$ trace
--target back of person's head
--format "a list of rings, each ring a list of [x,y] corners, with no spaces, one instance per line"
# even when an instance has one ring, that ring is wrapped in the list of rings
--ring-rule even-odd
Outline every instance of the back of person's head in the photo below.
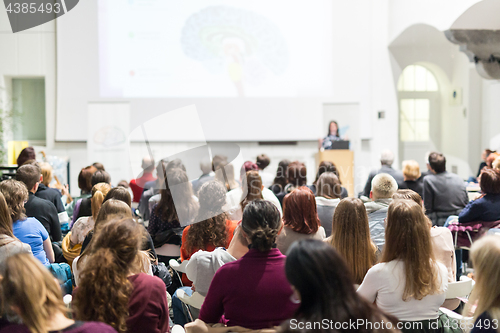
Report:
[[[150,157],[144,157],[142,160],[141,166],[143,170],[147,172],[151,172],[153,171],[155,167],[155,163],[154,158]]]
[[[394,155],[392,151],[387,149],[385,150],[383,150],[380,157],[380,161],[382,165],[385,165],[390,166],[393,164],[394,160]]]
[[[43,163],[39,163],[39,165],[41,169],[42,179],[43,179],[42,182],[45,186],[49,186],[53,178],[53,170],[52,166],[49,163],[45,162],[41,162]]]
[[[25,147],[20,153],[17,159],[17,165],[20,166],[24,164],[27,160],[36,160],[36,155],[35,151],[33,147]]]
[[[418,162],[414,160],[406,160],[402,162],[403,172],[403,173],[405,180],[411,180],[409,181],[417,180],[421,175],[420,168]]]
[[[94,237],[90,252],[80,275],[79,291],[73,299],[73,304],[77,318],[84,321],[99,321],[109,324],[119,332],[127,332],[126,321],[128,317],[128,303],[133,287],[127,276],[132,272],[137,272],[141,264],[142,257],[139,250],[143,239],[143,228],[131,218],[125,219],[114,219],[106,223]]]
[[[106,183],[98,183],[93,186],[92,191],[91,206],[92,216],[94,220],[94,222],[97,218],[97,216],[106,196],[111,189],[110,185]]]
[[[403,301],[412,298],[419,300],[428,295],[440,293],[439,271],[433,256],[430,231],[429,225],[421,206],[411,200],[394,200],[389,207],[386,221],[385,242],[381,262],[389,262],[395,260],[400,260],[404,263],[405,279],[405,286],[403,296]]]
[[[337,206],[333,215],[331,244],[345,259],[352,275],[352,278],[356,284],[361,284],[368,270],[375,264],[377,247],[371,242],[369,224],[366,209],[362,201],[357,198],[344,198]]]
[[[200,161],[200,170],[201,170],[203,175],[209,174],[212,170],[212,164],[210,160],[205,158]]]
[[[28,190],[29,191],[31,191],[40,180],[41,174],[41,170],[38,166],[27,164],[25,164],[17,169],[16,174],[16,180],[20,181],[20,182],[24,183]]]
[[[186,172],[186,168],[181,159],[177,158],[167,163],[167,166],[165,172],[167,172],[173,169],[177,169],[176,168],[183,170],[185,172]]]
[[[246,195],[243,191],[243,195],[240,201],[241,207],[244,211],[245,206],[252,201],[259,200],[263,199],[262,190],[262,180],[258,172],[258,171],[253,170],[247,172],[245,178],[243,182],[243,186],[247,189]]]
[[[317,184],[319,178],[323,173],[328,172],[332,172],[336,175],[339,180],[340,184],[340,177],[337,168],[333,162],[329,161],[321,161],[318,167],[318,169],[315,180],[312,184]]]
[[[496,169],[486,167],[481,170],[479,183],[480,183],[481,192],[485,194],[496,194],[500,193],[500,171]]]
[[[282,191],[287,184],[288,183],[287,178],[287,173],[288,165],[291,163],[290,160],[284,159],[279,162],[275,177],[273,183],[280,186]]]
[[[197,222],[191,225],[186,238],[186,248],[190,251],[197,249],[205,249],[206,245],[221,246],[227,246],[228,233],[226,225],[226,214],[223,210],[223,207],[226,203],[226,189],[223,184],[215,180],[204,183],[201,187],[198,193],[199,203],[199,211],[196,220]]]
[[[220,169],[221,166],[220,166],[222,162],[226,162],[224,163],[227,164],[227,157],[225,156],[219,155],[215,155],[212,160],[212,171],[214,171],[214,172],[219,169]]]
[[[122,180],[117,183],[117,187],[121,187],[127,189],[131,188],[130,187],[129,184],[126,180]]]
[[[0,191],[3,195],[8,206],[10,214],[12,221],[22,220],[26,219],[24,204],[29,198],[28,191],[24,183],[11,179],[0,182]]]
[[[104,183],[111,184],[111,177],[108,172],[107,172],[103,170],[98,170],[92,175],[91,180],[91,182],[92,186],[93,186],[99,183]]]
[[[289,164],[287,170],[287,180],[288,184],[291,184],[296,187],[303,186],[307,185],[307,170],[305,164],[298,161],[294,161]]]
[[[103,203],[95,221],[94,227],[94,231],[96,234],[99,230],[105,223],[113,218],[132,218],[132,212],[130,206],[122,200],[112,198],[107,200]]]
[[[477,305],[474,315],[475,319],[486,311],[492,320],[500,321],[500,284],[497,282],[500,281],[500,243],[498,235],[487,235],[476,241],[472,245],[470,253],[475,273],[475,285],[468,303],[466,307],[466,311],[470,310]]]
[[[340,198],[342,189],[338,177],[332,172],[325,172],[320,175],[316,184],[316,196],[323,197],[330,199]]]
[[[259,169],[256,163],[255,163],[251,161],[248,161],[244,162],[240,170],[240,179],[242,180],[244,179],[247,172],[249,171],[256,170],[258,171]]]
[[[48,332],[48,323],[49,319],[54,317],[58,312],[64,314],[67,310],[62,299],[61,291],[60,287],[48,269],[41,264],[31,253],[20,253],[8,257],[4,262],[3,277],[0,284],[3,309],[9,312],[13,311],[20,316],[24,324],[28,327],[31,332],[43,333]]]
[[[85,193],[89,193],[92,189],[92,178],[93,174],[98,170],[93,166],[87,166],[81,170],[78,176],[78,186],[81,190],[81,191]]]
[[[416,192],[410,189],[399,189],[392,195],[392,199],[397,200],[399,199],[404,200],[411,200],[413,201],[423,208],[423,201],[420,195]]]
[[[274,204],[269,201],[263,200],[251,201],[244,209],[241,224],[242,230],[251,244],[251,248],[253,248],[263,252],[269,251],[275,245],[277,236],[282,225],[279,211]]]
[[[428,163],[432,170],[437,174],[441,173],[446,171],[446,159],[444,155],[440,153],[436,152],[431,152],[429,155],[428,159]]]
[[[96,168],[96,170],[106,171],[105,170],[105,168],[103,164],[99,162],[95,162],[91,165]]]
[[[394,193],[398,190],[398,185],[395,179],[390,175],[386,173],[382,173],[376,175],[372,180],[371,186],[372,196],[373,200],[382,199],[386,199],[391,198]]]
[[[318,328],[315,323],[321,323],[325,320],[332,323],[346,323],[359,321],[368,322],[392,322],[393,326],[398,321],[393,317],[388,318],[383,315],[381,311],[357,294],[351,275],[343,257],[333,248],[324,242],[311,239],[303,239],[293,243],[287,253],[285,269],[287,278],[290,283],[300,295],[300,305],[294,317],[299,322],[303,324],[313,324],[315,329],[301,330],[292,329],[291,321],[285,321],[282,326],[284,332],[337,332],[341,330]],[[368,329],[369,325],[358,326],[358,332],[385,332],[390,330],[380,330]]]
[[[283,215],[284,225],[291,228],[293,231],[304,234],[314,234],[319,230],[320,222],[317,213],[317,209],[315,197],[311,190],[305,186],[301,186],[285,196],[283,202]]]
[[[261,154],[257,156],[256,160],[256,164],[260,170],[264,170],[270,163],[270,157],[265,154]]]
[[[111,199],[114,199],[119,200],[125,203],[130,207],[131,207],[131,197],[130,193],[126,188],[121,186],[116,186],[118,187],[112,188],[110,189],[105,196],[103,203]]]
[[[14,238],[13,231],[11,212],[4,196],[0,190],[0,235],[5,235]],[[6,244],[5,241],[0,240],[0,246]]]

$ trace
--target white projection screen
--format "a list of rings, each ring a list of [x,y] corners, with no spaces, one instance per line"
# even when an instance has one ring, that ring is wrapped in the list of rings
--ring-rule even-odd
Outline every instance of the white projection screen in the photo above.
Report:
[[[210,141],[269,141],[314,140],[321,136],[322,104],[331,101],[334,92],[333,81],[333,6],[331,0],[252,0],[193,0],[189,1],[157,0],[88,0],[80,2],[70,14],[59,18],[57,23],[58,83],[56,141],[86,141],[86,121],[87,103],[128,101],[131,107],[131,129],[161,114],[190,105],[196,105],[206,139]],[[176,141],[193,141],[195,136],[187,132]],[[157,131],[161,132],[162,124],[158,124]]]

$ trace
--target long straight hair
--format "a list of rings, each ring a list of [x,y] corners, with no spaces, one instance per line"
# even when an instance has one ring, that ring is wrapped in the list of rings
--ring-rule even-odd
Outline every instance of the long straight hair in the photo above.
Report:
[[[21,253],[9,257],[5,261],[5,269],[1,281],[2,313],[10,312],[13,307],[15,307],[23,322],[32,332],[39,333],[48,333],[47,326],[48,319],[55,315],[57,312],[66,313],[66,309],[62,299],[61,290],[55,279],[45,267],[30,253]]]
[[[367,272],[376,263],[376,254],[377,248],[371,239],[370,234],[368,218],[364,204],[359,198],[344,198],[337,206],[334,213],[332,227],[332,235],[330,239],[330,243],[346,261],[352,275],[353,280],[357,284],[361,284]]]
[[[405,286],[403,294],[403,301],[413,298],[417,300],[422,300],[425,296],[439,293],[441,288],[439,280],[439,270],[432,251],[431,238],[429,225],[421,206],[410,200],[395,200],[389,206],[386,223],[385,239],[385,243],[381,261],[386,263],[395,260],[400,260],[404,263],[405,271]]]
[[[243,186],[246,186],[247,193],[243,193],[240,203],[243,212],[247,204],[252,201],[259,200],[263,200],[262,189],[262,180],[258,172],[259,171],[252,170],[247,172],[246,173],[246,178],[244,181]]]
[[[317,213],[317,208],[314,195],[310,189],[304,186],[301,186],[285,196],[283,203],[283,217],[284,225],[290,227],[293,231],[304,234],[314,234],[319,230],[320,222]]]

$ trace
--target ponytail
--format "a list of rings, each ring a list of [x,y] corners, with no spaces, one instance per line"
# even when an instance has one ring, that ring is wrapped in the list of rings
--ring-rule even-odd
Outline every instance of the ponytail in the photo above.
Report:
[[[91,208],[93,220],[96,221],[100,209],[104,201],[105,197],[111,189],[110,185],[106,183],[99,183],[95,185],[94,185],[92,189]]]

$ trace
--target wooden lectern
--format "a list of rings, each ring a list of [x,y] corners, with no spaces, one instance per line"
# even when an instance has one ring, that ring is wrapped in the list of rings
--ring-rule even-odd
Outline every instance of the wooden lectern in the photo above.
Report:
[[[350,150],[344,149],[334,149],[330,150],[319,151],[316,155],[316,170],[319,166],[320,162],[324,161],[328,161],[333,162],[336,166],[339,173],[340,179],[342,183],[342,186],[346,188],[350,197],[355,196],[354,189],[354,152]]]

